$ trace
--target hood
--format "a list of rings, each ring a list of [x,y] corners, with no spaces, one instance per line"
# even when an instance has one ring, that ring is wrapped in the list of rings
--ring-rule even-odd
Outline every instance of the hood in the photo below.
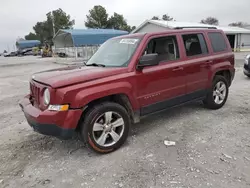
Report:
[[[43,83],[47,85],[49,85],[54,88],[62,87],[74,84],[82,83],[98,79],[115,75],[127,72],[127,67],[117,68],[103,67],[77,66],[71,66],[69,67],[56,69],[35,73],[32,77],[32,79],[38,82]]]

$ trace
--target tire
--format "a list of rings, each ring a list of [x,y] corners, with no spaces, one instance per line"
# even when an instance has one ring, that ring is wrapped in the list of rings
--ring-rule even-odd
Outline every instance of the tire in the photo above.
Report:
[[[206,97],[203,101],[204,104],[206,108],[213,109],[218,109],[222,107],[223,107],[227,100],[229,91],[229,86],[228,82],[225,77],[218,75],[216,77],[215,75],[212,85],[212,87],[208,93]],[[221,90],[222,90],[222,86],[223,84],[225,88],[224,89],[222,93]],[[218,87],[221,88],[221,89],[218,89]]]
[[[130,119],[127,110],[122,106],[116,103],[110,102],[105,102],[94,106],[87,112],[85,117],[82,123],[80,132],[81,136],[86,144],[93,150],[98,153],[109,153],[121,147],[127,139],[130,127]],[[107,140],[104,143],[103,140]],[[119,136],[119,140],[118,137],[116,137]],[[95,131],[94,129],[95,126]]]

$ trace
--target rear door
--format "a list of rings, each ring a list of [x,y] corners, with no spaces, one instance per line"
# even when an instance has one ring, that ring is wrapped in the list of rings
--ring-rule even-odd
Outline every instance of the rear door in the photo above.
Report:
[[[206,93],[206,89],[208,85],[209,73],[210,68],[209,68],[211,63],[212,65],[212,60],[210,56],[209,55],[208,48],[205,40],[205,36],[204,33],[190,33],[186,34],[183,34],[182,37],[183,48],[183,52],[185,55],[185,65],[184,69],[186,76],[186,86],[187,100],[190,100],[204,96]]]

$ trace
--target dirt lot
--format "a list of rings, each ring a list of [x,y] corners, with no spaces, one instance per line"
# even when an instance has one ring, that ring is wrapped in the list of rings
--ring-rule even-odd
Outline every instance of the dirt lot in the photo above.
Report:
[[[127,142],[120,150],[107,155],[98,155],[88,150],[84,145],[77,141],[62,141],[35,133],[28,125],[17,103],[28,91],[28,81],[31,73],[64,65],[52,64],[50,59],[42,60],[19,58],[0,58],[0,105],[1,109],[0,116],[0,187],[17,188],[22,187],[26,188],[35,187],[56,187],[60,188],[77,187],[109,187],[144,188],[148,187],[189,188],[207,187],[222,188],[236,188],[250,187],[250,96],[250,80],[242,74],[242,60],[237,60],[237,70],[235,79],[230,91],[228,101],[222,109],[215,111],[204,109],[201,103],[194,103],[167,111],[144,119],[141,123],[133,126]],[[163,143],[166,139],[176,141],[176,146],[166,147]]]

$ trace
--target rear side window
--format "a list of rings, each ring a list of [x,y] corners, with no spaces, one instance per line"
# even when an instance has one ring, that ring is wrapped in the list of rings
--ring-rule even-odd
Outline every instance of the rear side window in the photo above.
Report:
[[[227,49],[227,45],[225,40],[222,34],[218,32],[214,32],[212,33],[208,33],[209,38],[211,42],[212,46],[214,52],[219,52],[226,51]]]
[[[208,52],[207,46],[204,38],[203,34],[187,34],[189,35],[184,35],[182,36],[187,56],[192,56],[204,54],[207,54]]]

